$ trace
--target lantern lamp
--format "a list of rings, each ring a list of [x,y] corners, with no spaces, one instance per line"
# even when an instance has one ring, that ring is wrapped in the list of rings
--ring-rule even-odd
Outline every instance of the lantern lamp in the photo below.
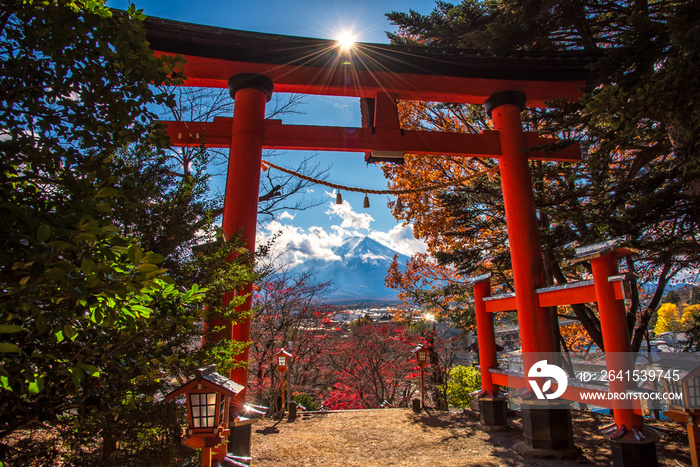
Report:
[[[413,351],[416,357],[419,366],[424,367],[428,364],[428,354],[429,352],[427,348],[419,344]]]
[[[416,357],[416,361],[417,361],[420,368],[420,398],[421,408],[425,406],[424,403],[425,395],[424,374],[424,370],[428,363],[428,356],[429,350],[422,345],[418,345],[413,351]]]
[[[202,465],[207,466],[211,465],[212,450],[223,444],[230,433],[229,424],[229,408],[232,398],[243,391],[244,387],[225,377],[216,372],[214,364],[210,366],[196,370],[194,378],[166,396],[164,400],[171,400],[179,396],[184,395],[186,399],[189,425],[186,438],[182,443],[190,447],[202,449]],[[223,458],[225,451],[220,450]]]
[[[279,349],[273,356],[273,363],[277,365],[278,371],[283,372],[287,370],[292,357],[293,355],[283,349]]]
[[[281,397],[282,407],[282,412],[285,413],[285,372],[287,371],[288,367],[290,361],[293,356],[288,352],[283,349],[279,349],[273,356],[273,361],[277,366],[277,370],[281,373],[280,386]]]

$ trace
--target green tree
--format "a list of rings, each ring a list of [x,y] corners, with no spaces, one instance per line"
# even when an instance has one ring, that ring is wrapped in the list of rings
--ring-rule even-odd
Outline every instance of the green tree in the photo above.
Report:
[[[696,286],[692,286],[689,300],[689,304],[691,305],[700,304],[700,287]]]
[[[666,303],[671,303],[676,305],[680,305],[681,298],[679,294],[674,290],[670,290],[666,295],[664,299],[665,304]]]
[[[145,39],[141,13],[133,8],[115,18],[101,1],[56,1],[38,2],[6,1],[0,13],[0,94],[3,98],[0,110],[0,236],[0,392],[0,459],[21,456],[32,450],[12,451],[4,441],[15,431],[47,422],[62,433],[64,442],[76,442],[70,464],[95,463],[88,450],[96,448],[107,463],[115,450],[115,433],[123,439],[138,439],[134,414],[140,414],[140,427],[154,429],[149,414],[168,411],[152,403],[155,393],[167,391],[167,374],[187,373],[206,358],[193,349],[193,340],[202,334],[198,325],[204,316],[229,316],[240,298],[227,307],[213,306],[203,315],[203,302],[220,299],[226,279],[234,286],[252,277],[249,255],[240,255],[240,260],[229,264],[224,259],[238,248],[231,242],[209,257],[216,267],[201,272],[205,259],[187,268],[176,258],[179,248],[193,237],[192,225],[205,216],[201,201],[201,179],[165,180],[157,167],[161,156],[151,148],[165,142],[156,131],[149,105],[173,104],[168,95],[156,92],[151,83],[178,84],[177,58],[154,58]],[[177,219],[167,218],[168,228],[157,230],[142,220],[164,215],[154,209],[184,205],[190,210]],[[190,287],[184,288],[165,275],[164,256]],[[176,445],[181,430],[174,419],[169,440]],[[206,297],[195,280],[203,277],[210,288]],[[216,349],[219,355],[234,353],[235,349]],[[187,229],[177,231],[178,223],[187,223]],[[132,154],[143,155],[150,165]],[[101,435],[102,443],[93,443]]]

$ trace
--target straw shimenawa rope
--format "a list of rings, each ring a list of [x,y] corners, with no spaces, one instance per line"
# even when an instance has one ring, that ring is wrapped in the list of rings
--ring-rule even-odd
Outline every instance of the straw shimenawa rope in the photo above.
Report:
[[[333,183],[307,176],[289,169],[284,168],[265,160],[262,161],[263,166],[268,166],[276,169],[288,174],[310,182],[336,189],[351,192],[356,192],[372,194],[389,194],[393,195],[410,194],[430,191],[451,186],[455,186],[464,182],[482,175],[486,175],[492,178],[499,169],[496,167],[470,175],[470,176],[453,181],[414,189],[394,190],[378,190],[353,187]]]

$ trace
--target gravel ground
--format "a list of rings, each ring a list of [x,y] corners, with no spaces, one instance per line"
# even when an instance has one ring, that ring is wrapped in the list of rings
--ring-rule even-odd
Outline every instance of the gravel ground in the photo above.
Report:
[[[486,433],[478,429],[476,415],[472,412],[435,412],[416,414],[407,409],[375,409],[332,413],[306,416],[293,423],[265,419],[253,427],[252,455],[254,467],[287,466],[478,466],[488,467],[517,466],[549,467],[562,466],[611,466],[608,445],[598,433],[598,427],[612,422],[610,417],[584,412],[573,412],[575,444],[582,450],[580,456],[572,460],[551,460],[523,457],[513,447],[523,440],[521,426],[518,419],[511,420],[509,431],[501,433]],[[669,433],[656,445],[660,465],[666,467],[690,466],[690,460],[685,430],[679,424],[654,422],[655,426]]]

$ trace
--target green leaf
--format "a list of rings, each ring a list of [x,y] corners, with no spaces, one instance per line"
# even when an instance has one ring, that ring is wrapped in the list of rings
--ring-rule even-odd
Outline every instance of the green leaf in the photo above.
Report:
[[[0,342],[0,353],[21,353],[21,351],[20,347],[15,344],[4,342]]]
[[[28,392],[31,394],[37,394],[41,392],[44,388],[44,379],[45,378],[42,377],[38,378],[34,381],[29,383],[28,388]]]
[[[137,272],[144,273],[150,273],[156,271],[160,269],[157,265],[148,263],[147,263],[140,265],[136,270]]]
[[[136,245],[132,245],[127,249],[127,254],[131,262],[136,264],[141,262],[143,258],[144,254],[143,249]]]
[[[84,371],[80,368],[76,366],[77,367],[69,367],[68,370],[71,374],[75,387],[79,387],[82,379],[85,375],[85,371]]]
[[[47,330],[47,317],[42,313],[38,315],[36,319],[35,324],[37,330],[40,334],[44,334]]]
[[[89,232],[81,232],[75,236],[75,240],[76,239],[84,240],[90,242],[96,242],[97,240],[97,236]]]
[[[98,198],[103,197],[114,197],[119,195],[119,191],[115,188],[109,187],[104,187],[99,190],[98,191],[95,196]]]
[[[71,325],[67,324],[63,327],[63,331],[65,336],[66,337],[72,341],[74,341],[77,336],[77,332]]]
[[[167,276],[163,276],[159,278],[159,279],[168,284],[175,285],[176,283],[176,281],[171,277]]]
[[[84,259],[81,264],[81,269],[83,273],[88,274],[94,272],[96,265],[94,261],[88,259]]]
[[[0,325],[0,334],[9,334],[19,332],[25,329],[21,326],[15,325]]]
[[[91,316],[92,321],[96,323],[100,323],[104,320],[104,315],[100,307],[95,307]]]
[[[44,224],[42,224],[38,227],[37,232],[37,239],[42,243],[46,241],[51,235],[51,231],[50,227]]]
[[[142,316],[148,318],[146,317],[150,317],[152,311],[150,308],[140,305],[133,305],[132,304],[131,309],[137,312]]]
[[[145,255],[143,261],[150,263],[157,264],[163,262],[165,258],[161,255],[153,252],[150,252]]]
[[[64,280],[66,275],[65,271],[59,268],[55,267],[53,268],[47,269],[45,272],[46,277],[53,281],[58,282],[60,282]]]
[[[89,376],[99,376],[99,370],[96,366],[88,364],[82,363],[81,363],[77,365],[79,367],[85,371]]]

